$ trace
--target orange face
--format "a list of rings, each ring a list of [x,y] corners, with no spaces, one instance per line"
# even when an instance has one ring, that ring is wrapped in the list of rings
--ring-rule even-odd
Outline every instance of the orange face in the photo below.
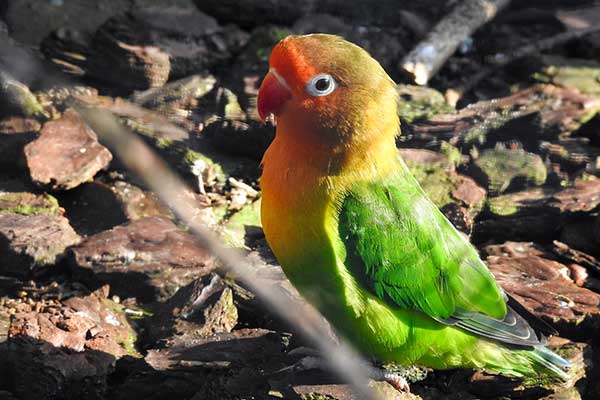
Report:
[[[307,59],[306,52],[310,52],[310,48],[303,50],[302,42],[294,36],[290,36],[279,42],[273,49],[270,60],[270,68],[260,88],[258,98],[258,110],[263,121],[269,114],[273,114],[277,117],[285,103],[293,98],[294,103],[303,102],[311,98],[306,90],[309,80],[317,74],[314,60]],[[334,84],[333,80],[330,84]]]
[[[270,69],[259,90],[257,103],[260,116],[264,120],[272,113],[275,117],[278,127],[278,135],[294,136],[299,140],[317,145],[327,144],[334,146],[354,143],[358,140],[371,140],[372,135],[382,131],[390,125],[397,124],[396,109],[396,96],[394,84],[377,61],[361,48],[337,36],[321,34],[288,36],[277,44],[272,51],[270,59]]]

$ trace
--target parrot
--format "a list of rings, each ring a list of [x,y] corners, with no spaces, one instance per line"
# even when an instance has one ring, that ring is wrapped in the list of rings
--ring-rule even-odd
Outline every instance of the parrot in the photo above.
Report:
[[[329,322],[337,332],[361,352],[382,362],[405,366],[417,365],[435,369],[474,368],[512,377],[566,381],[569,377],[570,363],[546,347],[546,335],[556,334],[554,329],[536,317],[501,288],[468,239],[457,230],[427,196],[400,157],[395,143],[400,131],[397,86],[377,61],[364,49],[338,36],[315,33],[306,35],[290,35],[278,42],[271,51],[268,70],[258,90],[257,110],[262,121],[274,118],[275,136],[262,157],[261,193],[261,220],[266,240],[290,282]]]

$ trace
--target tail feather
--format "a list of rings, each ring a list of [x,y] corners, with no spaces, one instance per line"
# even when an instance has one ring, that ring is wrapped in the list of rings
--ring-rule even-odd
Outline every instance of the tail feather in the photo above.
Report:
[[[533,346],[529,348],[520,348],[500,346],[492,342],[485,341],[481,341],[476,356],[483,356],[477,360],[481,362],[481,365],[475,364],[476,367],[482,367],[491,372],[498,373],[504,375],[522,378],[528,384],[565,383],[571,382],[577,369],[572,367],[571,363],[541,344]]]
[[[570,363],[543,345],[536,345],[531,353],[532,358],[536,361],[541,365],[553,373],[558,377],[564,380],[570,379],[570,376],[567,370],[571,367]]]

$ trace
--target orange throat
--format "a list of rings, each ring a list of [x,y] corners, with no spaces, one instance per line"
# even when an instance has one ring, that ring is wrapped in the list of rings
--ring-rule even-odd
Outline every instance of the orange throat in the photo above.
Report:
[[[377,141],[335,149],[319,146],[309,140],[311,136],[281,130],[285,127],[278,125],[276,137],[263,157],[263,173],[261,178],[262,198],[261,215],[264,232],[269,244],[288,275],[296,263],[303,259],[303,263],[318,264],[325,262],[323,250],[337,228],[337,220],[338,208],[348,188],[357,181],[386,176],[397,167],[398,159],[393,135],[379,136]]]

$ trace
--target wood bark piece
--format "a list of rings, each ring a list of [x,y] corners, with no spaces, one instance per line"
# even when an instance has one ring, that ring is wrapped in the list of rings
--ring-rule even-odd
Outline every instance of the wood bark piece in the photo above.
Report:
[[[74,188],[84,182],[91,180],[97,172],[106,167],[112,159],[112,153],[99,143],[96,135],[85,123],[74,110],[68,110],[59,120],[47,122],[43,127],[39,138],[28,144],[25,148],[25,153],[32,180],[41,185],[47,185],[56,190],[65,190]]]
[[[499,69],[507,66],[523,58],[537,54],[568,42],[600,31],[600,26],[594,26],[581,29],[575,30],[558,34],[521,47],[511,51],[509,55],[503,54],[498,54],[488,57],[492,61],[490,65],[483,66],[479,72],[469,78],[467,82],[459,87],[448,89],[445,94],[446,99],[450,104],[455,105],[462,96],[477,86],[480,82]]]
[[[512,295],[531,312],[554,325],[561,334],[575,340],[586,340],[597,335],[600,330],[600,294],[576,285],[569,276],[569,268],[555,259],[552,254],[530,243],[520,242],[507,242],[501,245],[486,246],[487,258],[487,264],[501,286]]]
[[[126,218],[131,221],[154,216],[160,216],[172,219],[174,218],[168,207],[163,204],[152,192],[146,191],[136,186],[125,181],[117,181],[109,184],[111,190],[119,201]]]
[[[141,302],[146,302],[169,297],[180,287],[210,272],[215,266],[213,256],[203,248],[193,236],[181,230],[169,219],[158,217],[150,217],[141,219],[89,237],[81,245],[71,249],[71,266],[74,274],[91,285],[110,284],[112,292],[124,298],[134,296]]]
[[[143,361],[133,362],[124,358],[119,361],[117,367],[123,380],[115,384],[107,398],[118,400],[176,399],[269,399],[269,372],[281,368],[281,359],[287,358],[285,354],[288,347],[289,335],[262,329],[239,329],[229,333],[219,333],[209,337],[186,341],[177,346],[150,350]]]
[[[600,206],[600,181],[594,180],[576,180],[573,186],[564,189],[554,195],[550,205],[564,213],[592,212]]]
[[[185,117],[173,115],[165,115],[143,107],[130,101],[120,98],[114,98],[99,96],[95,94],[78,96],[74,95],[70,100],[74,100],[78,103],[90,107],[106,108],[115,114],[126,119],[128,124],[139,133],[145,133],[154,137],[162,139],[175,140],[181,140],[189,138],[189,134],[187,130],[183,129],[171,122],[171,118],[175,119],[179,122],[183,121]],[[176,110],[174,114],[181,114],[183,110]],[[159,90],[162,88],[155,88]]]
[[[41,129],[41,125],[39,121],[35,119],[31,118],[13,117],[15,116],[0,120],[0,134],[5,135],[15,135],[29,133],[38,133]],[[3,136],[3,144],[6,136]]]
[[[498,12],[509,4],[510,0],[464,0],[449,14],[438,23],[422,42],[401,61],[401,69],[411,75],[416,84],[425,85],[434,74],[442,67],[445,62],[454,52],[460,43],[481,26],[492,19]]]
[[[113,36],[112,32],[100,29],[92,41],[91,45],[94,52],[85,65],[85,73],[94,78],[112,85],[117,85],[130,90],[143,90],[164,85],[170,77],[171,64],[169,56],[164,50],[157,46],[149,44],[132,44],[119,39]]]
[[[220,26],[214,18],[201,12],[189,2],[169,5],[167,1],[153,5],[134,7],[130,13],[113,17],[100,27],[88,46],[83,47],[77,43],[64,39],[46,40],[43,45],[43,50],[47,56],[68,71],[85,74],[94,79],[106,83],[112,88],[118,87],[127,90],[144,90],[162,86],[170,79],[183,78],[226,62],[246,45],[249,35],[234,25]]]
[[[489,199],[487,204],[488,210],[494,217],[525,216],[530,216],[541,215],[545,213],[549,213],[550,209],[548,206],[552,199],[553,194],[557,192],[557,189],[541,187],[530,188],[520,191],[495,197]]]
[[[19,0],[21,1],[3,3],[3,16],[13,37],[20,42],[33,47],[37,45],[52,32],[60,29],[74,32],[83,39],[92,35],[100,25],[110,17],[127,11],[131,7],[130,2],[119,0],[104,0],[100,3],[91,4],[84,1],[76,1],[50,2],[39,2],[35,0]]]
[[[0,214],[0,273],[9,275],[23,277],[27,276],[32,267],[39,266],[51,265],[61,258],[66,248],[80,242],[80,238],[69,224],[68,220],[62,216],[50,215],[34,215]]]
[[[10,214],[33,215],[43,214],[50,215],[64,215],[64,210],[60,208],[56,199],[52,196],[48,194],[36,194],[28,192],[8,192],[0,191],[0,214]]]
[[[511,149],[498,145],[493,149],[488,149],[482,152],[469,168],[469,174],[485,187],[493,194],[498,194],[525,184],[533,184],[538,186],[544,184],[547,178],[547,171],[543,161],[539,155],[526,152],[521,149]]]
[[[237,309],[233,303],[233,292],[217,274],[212,273],[194,281],[177,291],[167,302],[162,304],[157,308],[152,317],[148,322],[146,340],[152,347],[156,347],[159,340],[165,340],[167,347],[180,343],[188,342],[199,338],[208,337],[217,333],[231,332],[238,321]]]
[[[593,214],[600,206],[600,182],[593,180],[583,180],[577,179],[573,185],[562,189],[549,187],[527,188],[521,191],[489,198],[486,209],[473,228],[474,240],[479,243],[489,240],[516,240],[552,241],[560,237],[562,241],[578,249],[595,254],[599,238]]]
[[[579,264],[593,271],[600,276],[600,260],[584,252],[576,250],[571,248],[566,244],[556,240],[553,243],[552,251],[557,254],[566,259]]]
[[[352,400],[356,398],[349,385],[341,384],[300,384],[294,386],[293,390],[300,398],[310,400],[315,399]],[[378,398],[382,400],[423,400],[421,396],[408,392],[400,392],[385,382],[371,381],[369,384],[378,395]]]
[[[8,374],[3,376],[15,390],[22,400],[73,399],[104,399],[108,375],[113,372],[115,360],[126,355],[138,356],[134,346],[136,337],[123,311],[123,307],[108,299],[108,286],[89,295],[73,297],[58,305],[49,306],[42,304],[38,307],[39,311],[16,313],[12,319],[9,331],[9,339],[0,350],[10,369]]]
[[[472,240],[476,243],[483,243],[487,241],[520,240],[524,241],[529,240],[546,241],[554,239],[560,231],[560,220],[559,216],[552,214],[542,214],[540,215],[519,215],[502,218],[492,218],[477,222],[473,225]]]
[[[170,78],[182,78],[227,61],[233,54],[238,51],[246,44],[249,35],[233,25],[220,26],[214,18],[202,12],[191,4],[184,6],[176,5],[167,6],[163,5],[144,7],[135,10],[131,13],[132,19],[128,21],[115,19],[116,25],[107,24],[103,29],[114,32],[116,38],[134,43],[146,42],[162,49],[169,57],[171,65]]]
[[[285,347],[281,334],[263,329],[242,329],[227,333],[220,333],[205,338],[184,342],[179,342],[176,346],[166,349],[150,350],[145,359],[154,369],[161,370],[186,368],[189,362],[196,362],[197,366],[234,368],[255,363],[272,357],[283,351]]]
[[[354,0],[351,5],[345,0],[308,0],[300,2],[291,2],[287,0],[271,0],[259,2],[254,0],[193,0],[198,8],[221,21],[232,22],[246,29],[270,24],[289,25],[303,16],[318,13],[325,13],[335,16],[339,16],[351,21],[360,21],[360,25],[371,25],[389,27],[405,26],[419,36],[426,27],[429,21],[423,21],[423,18],[437,18],[445,8],[445,4],[437,0],[421,0],[417,2],[404,2],[400,4],[395,0],[380,0],[375,3],[371,0]]]
[[[438,114],[427,120],[418,120],[403,125],[402,146],[436,148],[444,140],[457,147],[464,153],[494,147],[499,142],[510,148],[521,148],[530,153],[551,153],[556,146],[575,148],[575,152],[565,157],[552,157],[556,164],[551,165],[553,173],[572,174],[574,165],[580,166],[586,156],[592,163],[594,148],[578,141],[576,146],[572,143],[567,146],[565,140],[578,134],[577,130],[597,108],[600,103],[597,98],[583,94],[574,89],[545,85],[536,85],[506,97],[478,102],[465,107],[456,113]]]
[[[453,203],[466,209],[471,217],[475,217],[482,207],[486,197],[486,190],[481,187],[471,178],[456,173],[454,162],[443,154],[423,149],[405,148],[399,150],[399,154],[429,197],[439,208]]]

